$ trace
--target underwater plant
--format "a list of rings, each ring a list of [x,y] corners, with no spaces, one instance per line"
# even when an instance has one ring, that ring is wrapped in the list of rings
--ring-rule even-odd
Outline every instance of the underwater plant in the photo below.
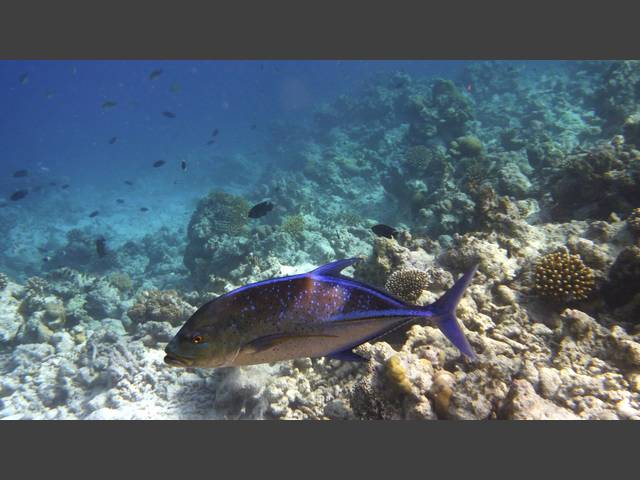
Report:
[[[594,275],[592,270],[584,264],[579,254],[570,254],[565,251],[546,254],[537,261],[535,271],[535,288],[540,295],[564,301],[583,300],[588,298],[594,287]]]
[[[401,299],[411,303],[417,301],[423,290],[427,288],[428,277],[427,273],[423,271],[415,269],[400,269],[392,273],[387,280],[385,287],[388,291],[392,293]]]

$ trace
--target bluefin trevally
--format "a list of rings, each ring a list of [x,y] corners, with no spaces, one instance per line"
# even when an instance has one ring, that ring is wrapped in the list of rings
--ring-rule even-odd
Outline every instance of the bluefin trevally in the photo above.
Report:
[[[417,321],[430,321],[437,325],[447,338],[467,357],[475,359],[476,355],[461,329],[455,314],[456,307],[472,279],[477,267],[470,269],[435,303],[424,306],[411,305],[385,292],[341,274],[341,271],[361,259],[353,258],[332,262],[307,273],[272,279],[247,285],[220,296],[202,306],[188,319],[165,349],[165,362],[171,366],[192,367],[222,367],[269,363],[305,357],[328,357],[346,360],[364,360],[351,349],[380,337],[395,329]]]

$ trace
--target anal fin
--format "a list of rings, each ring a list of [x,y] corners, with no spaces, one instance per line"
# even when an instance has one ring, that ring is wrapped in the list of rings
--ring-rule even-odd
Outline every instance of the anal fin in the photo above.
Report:
[[[356,353],[351,350],[346,350],[337,352],[326,356],[329,358],[343,361],[356,362],[365,362],[369,360]]]

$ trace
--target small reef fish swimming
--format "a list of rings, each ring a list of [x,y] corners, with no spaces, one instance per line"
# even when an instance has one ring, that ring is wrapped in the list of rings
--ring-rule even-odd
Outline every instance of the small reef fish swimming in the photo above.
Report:
[[[117,200],[116,198],[116,202],[119,204],[123,204],[125,203],[124,199],[122,199],[118,198]]]
[[[341,271],[361,259],[353,258],[329,263],[308,273],[267,280],[240,287],[201,306],[186,322],[166,347],[164,360],[168,365],[183,367],[222,367],[269,363],[305,357],[327,357],[351,361],[363,361],[362,357],[351,350],[356,347],[416,321],[429,320],[437,325],[446,337],[467,357],[475,359],[476,355],[460,327],[454,311],[475,273],[477,265],[463,275],[442,297],[432,304],[424,306],[411,305],[371,286],[342,275]]]
[[[219,131],[218,127],[217,129],[216,127],[212,132],[212,137],[216,137],[218,135]]]
[[[176,116],[176,114],[170,111],[164,111],[163,110],[162,115],[168,118],[175,118]]]
[[[109,144],[113,145],[114,144],[116,143],[117,139],[117,137],[113,137],[109,140]]]
[[[26,170],[18,170],[13,173],[13,177],[16,178],[20,178],[27,177],[28,175],[28,171]]]
[[[163,166],[164,164],[165,166],[166,161],[162,160],[157,160],[151,165],[155,168],[158,168]]]
[[[185,171],[187,168],[187,162],[184,160],[182,160],[180,165],[182,170]]]
[[[142,212],[146,212],[150,210],[146,207],[141,207],[140,210]]]
[[[99,215],[99,211],[98,210],[91,212],[89,215],[90,218],[94,218]]]
[[[387,225],[381,224],[377,224],[370,229],[378,236],[389,238],[396,238],[398,234],[398,230],[394,228]]]
[[[99,258],[103,258],[107,255],[107,251],[106,240],[103,236],[97,238],[95,242],[96,248],[96,252]]]
[[[24,84],[28,83],[29,78],[29,74],[28,73],[24,73],[19,76],[19,78],[20,84],[24,85]]]
[[[71,186],[68,184],[63,184],[61,187],[61,189],[65,190],[69,188]]]
[[[257,204],[250,209],[248,213],[248,217],[255,219],[259,218],[267,214],[274,208],[274,204],[270,201],[264,201]]]
[[[105,109],[105,110],[108,109],[115,107],[117,104],[117,102],[109,100],[104,102],[103,101],[102,108]]]
[[[151,80],[153,80],[160,76],[163,72],[161,69],[157,69],[155,70],[154,70],[150,73],[149,78]]]
[[[15,192],[9,197],[11,201],[17,201],[22,199],[26,197],[28,193],[28,190],[24,189],[22,190],[18,190]]]
[[[126,185],[133,186],[133,181],[129,180],[125,180],[124,182]]]

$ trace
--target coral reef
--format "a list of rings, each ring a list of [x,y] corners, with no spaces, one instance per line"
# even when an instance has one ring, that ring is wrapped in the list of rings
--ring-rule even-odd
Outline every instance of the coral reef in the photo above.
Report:
[[[138,298],[136,302],[127,312],[129,317],[134,321],[138,323],[144,323],[149,321],[162,322],[167,322],[174,326],[180,326],[188,319],[195,310],[193,306],[181,299],[176,291],[144,291]]]
[[[7,286],[9,281],[8,277],[4,273],[0,273],[0,290],[4,290]]]

